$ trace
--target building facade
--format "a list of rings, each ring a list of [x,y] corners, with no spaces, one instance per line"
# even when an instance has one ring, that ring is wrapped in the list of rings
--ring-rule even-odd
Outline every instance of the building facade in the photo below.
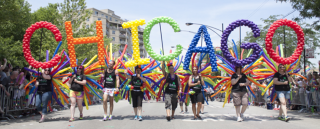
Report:
[[[131,30],[130,28],[126,29],[122,29],[122,23],[127,21],[129,20],[123,19],[117,15],[112,10],[108,9],[100,10],[94,8],[90,8],[86,10],[91,10],[92,14],[91,17],[86,20],[87,25],[85,26],[89,28],[89,25],[94,23],[95,21],[100,20],[102,21],[103,34],[112,39],[111,43],[119,45],[120,47],[119,51],[121,51],[122,52],[126,44],[128,45],[127,48],[126,53],[128,53],[132,55],[132,43]],[[138,30],[139,45],[141,58],[145,58],[147,57],[147,53],[143,45],[143,28],[139,27]],[[121,53],[117,52],[113,52],[115,57],[119,57]]]

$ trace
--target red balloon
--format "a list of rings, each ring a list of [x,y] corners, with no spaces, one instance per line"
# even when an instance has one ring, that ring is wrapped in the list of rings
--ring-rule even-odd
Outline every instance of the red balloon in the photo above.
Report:
[[[265,42],[266,46],[267,53],[271,56],[270,57],[278,63],[287,64],[291,64],[295,62],[298,59],[302,52],[304,45],[304,35],[303,31],[299,25],[295,22],[290,20],[285,19],[282,19],[275,21],[270,27],[266,36]],[[275,32],[276,29],[281,26],[283,26],[286,25],[290,27],[294,30],[297,35],[298,39],[298,44],[296,49],[293,54],[295,56],[291,56],[287,58],[279,57],[281,56],[277,55],[276,54],[272,48],[272,37]]]
[[[26,31],[25,36],[24,34],[23,45],[23,50],[24,56],[28,63],[33,67],[38,68],[40,67],[44,69],[53,67],[54,66],[58,64],[58,62],[61,58],[61,56],[56,55],[55,57],[48,62],[39,62],[34,59],[31,54],[30,45],[30,39],[35,30],[39,29],[40,28],[45,28],[53,32],[54,29],[57,32],[53,35],[55,35],[55,40],[56,38],[57,42],[62,40],[62,36],[60,32],[57,27],[50,23],[43,21],[39,22],[35,22],[37,23],[31,25]],[[49,64],[53,65],[50,67],[49,67],[50,65]]]

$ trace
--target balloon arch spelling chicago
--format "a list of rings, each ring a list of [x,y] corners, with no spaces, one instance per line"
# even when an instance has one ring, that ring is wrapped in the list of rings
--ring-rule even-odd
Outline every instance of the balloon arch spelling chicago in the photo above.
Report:
[[[265,49],[267,53],[275,62],[283,64],[292,64],[298,59],[302,52],[304,47],[304,34],[302,29],[296,22],[285,19],[281,19],[274,22],[270,27],[266,36],[265,42],[266,46]],[[240,26],[246,26],[251,28],[254,37],[260,37],[260,30],[254,22],[247,20],[237,20],[230,24],[223,33],[221,40],[221,49],[226,60],[236,66],[243,66],[252,63],[260,57],[263,49],[256,43],[243,43],[240,47],[244,49],[253,49],[252,55],[244,59],[240,60],[233,57],[229,52],[227,43],[229,34],[236,28]],[[64,49],[59,56],[56,50],[52,59],[46,62],[41,62],[37,61],[32,57],[30,47],[30,40],[34,32],[38,29],[45,28],[51,31],[54,35],[57,42],[62,41],[62,36],[58,28],[51,23],[44,21],[33,23],[26,31],[23,41],[23,52],[26,60],[33,68],[51,68],[57,65],[61,58]],[[102,21],[96,21],[96,32],[97,36],[74,38],[73,36],[72,25],[70,21],[65,22],[66,35],[69,54],[71,67],[76,67],[76,56],[74,46],[80,44],[97,43],[98,47],[98,61],[101,66],[105,65],[105,56],[102,26]],[[201,26],[189,46],[184,62],[183,69],[188,70],[192,54],[197,52],[206,53],[209,55],[212,72],[217,71],[216,55],[215,54],[210,37],[205,26]],[[272,39],[276,29],[281,26],[288,26],[294,30],[297,35],[298,44],[293,54],[287,58],[280,57],[272,48]],[[149,39],[151,30],[154,25],[160,23],[167,23],[173,28],[174,32],[179,32],[180,30],[179,26],[176,21],[169,17],[162,16],[164,17],[157,17],[148,22],[144,30],[143,40],[145,48],[150,57],[158,61],[169,61],[174,59],[180,55],[182,51],[182,46],[177,44],[176,48],[177,48],[175,52],[168,55],[160,55],[155,53],[152,48]],[[125,63],[125,67],[133,67],[139,65],[144,65],[150,63],[150,59],[147,58],[143,59],[140,58],[140,54],[138,34],[138,26],[146,24],[144,18],[139,20],[130,21],[122,24],[123,28],[131,28],[133,47],[133,56],[134,60]],[[206,43],[206,47],[196,47],[198,41],[202,33],[204,34],[204,38]]]

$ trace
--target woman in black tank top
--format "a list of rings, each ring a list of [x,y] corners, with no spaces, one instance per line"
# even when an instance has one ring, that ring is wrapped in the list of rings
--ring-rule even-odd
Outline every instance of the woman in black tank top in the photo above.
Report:
[[[115,91],[118,92],[120,84],[120,80],[118,75],[118,71],[115,69],[114,68],[115,63],[114,60],[109,60],[108,68],[105,70],[104,75],[100,75],[103,76],[105,81],[104,83],[104,87],[103,104],[104,114],[103,121],[106,121],[108,116],[107,114],[108,110],[108,103],[107,105],[108,99],[110,104],[109,120],[112,120],[112,115],[114,106],[113,104],[114,98],[113,96]]]
[[[42,123],[44,120],[47,113],[47,105],[50,98],[51,100],[52,94],[52,89],[51,85],[52,77],[50,76],[50,72],[51,72],[49,68],[46,68],[42,73],[37,79],[35,86],[37,87],[36,103],[36,107],[39,112],[41,115],[42,116],[40,120],[39,119],[39,123]],[[41,102],[42,104],[44,106],[41,106]]]
[[[190,95],[190,97],[192,104],[192,108],[194,116],[194,120],[198,119],[202,120],[203,119],[199,116],[200,110],[202,106],[202,101],[204,101],[204,99],[203,95],[201,91],[202,85],[204,85],[204,82],[200,74],[198,74],[198,69],[197,67],[193,67],[192,69],[192,73],[193,73],[189,78],[188,84],[190,88],[190,90],[192,90],[196,93],[192,95]],[[198,108],[196,108],[196,103],[197,105]]]
[[[174,117],[175,109],[177,108],[178,100],[178,96],[181,95],[177,92],[181,92],[180,78],[176,75],[174,73],[174,69],[173,65],[169,63],[167,66],[168,66],[169,73],[168,74],[165,70],[164,61],[162,64],[162,70],[163,74],[166,79],[166,85],[167,85],[165,89],[165,107],[167,115],[166,117],[168,121],[175,118]],[[171,119],[170,116],[170,110],[172,110]]]
[[[136,66],[135,69],[135,74],[133,75],[132,76],[127,73],[127,70],[125,70],[125,74],[127,79],[131,79],[131,83],[134,88],[133,89],[131,92],[132,103],[133,105],[135,116],[134,120],[137,120],[142,121],[142,115],[141,117],[142,111],[142,105],[143,97],[144,93],[140,90],[145,87],[143,87],[143,83],[147,82],[146,81],[146,80],[141,74],[142,70],[140,66]]]

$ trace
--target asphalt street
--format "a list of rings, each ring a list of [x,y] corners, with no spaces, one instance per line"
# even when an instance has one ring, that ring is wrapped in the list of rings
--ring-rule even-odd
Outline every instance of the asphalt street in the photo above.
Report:
[[[228,104],[223,108],[222,106],[223,102],[209,102],[209,105],[205,105],[204,114],[200,114],[203,120],[192,120],[193,116],[190,104],[188,108],[190,112],[186,113],[180,113],[179,105],[176,111],[175,119],[168,123],[165,117],[166,111],[165,113],[164,102],[149,101],[151,102],[143,101],[143,111],[142,115],[144,120],[142,121],[133,120],[134,116],[132,105],[129,104],[128,101],[122,100],[115,104],[113,115],[113,119],[110,121],[102,121],[103,115],[103,106],[100,104],[89,106],[89,110],[84,110],[84,120],[79,120],[79,112],[76,108],[76,121],[72,122],[68,121],[70,117],[70,110],[64,110],[55,112],[48,114],[47,118],[44,123],[38,123],[40,115],[21,118],[4,122],[0,122],[0,128],[3,129],[92,129],[90,128],[99,129],[173,129],[187,129],[210,128],[222,128],[226,129],[230,128],[245,129],[280,129],[307,129],[305,128],[315,129],[320,127],[320,117],[305,113],[298,113],[298,111],[289,111],[289,116],[293,119],[288,122],[281,121],[277,119],[278,111],[268,110],[261,107],[249,106],[245,114],[245,121],[241,122],[237,122],[234,107],[232,103]]]

